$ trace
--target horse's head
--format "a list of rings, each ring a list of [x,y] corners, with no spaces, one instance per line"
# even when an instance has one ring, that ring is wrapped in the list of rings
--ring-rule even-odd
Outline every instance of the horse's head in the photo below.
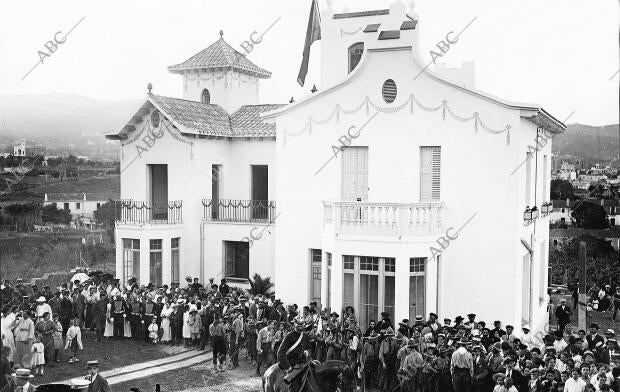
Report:
[[[341,369],[338,378],[338,390],[341,392],[352,392],[354,384],[355,378],[354,370],[348,365],[344,365]]]

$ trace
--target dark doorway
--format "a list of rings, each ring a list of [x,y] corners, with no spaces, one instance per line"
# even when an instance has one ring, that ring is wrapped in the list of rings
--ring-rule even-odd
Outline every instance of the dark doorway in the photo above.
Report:
[[[150,199],[152,210],[152,220],[167,220],[168,210],[168,194],[167,165],[163,164],[153,164],[149,166],[150,174]]]
[[[221,165],[215,165],[215,163],[212,167],[212,175],[211,206],[211,218],[215,220],[219,219],[219,201],[220,197],[221,177]]]
[[[268,165],[252,165],[252,174],[251,172],[252,180],[252,187],[251,191],[252,199],[252,219],[266,219],[268,215],[269,200],[268,191]]]
[[[225,272],[225,277],[249,278],[249,242],[229,241],[224,241]]]

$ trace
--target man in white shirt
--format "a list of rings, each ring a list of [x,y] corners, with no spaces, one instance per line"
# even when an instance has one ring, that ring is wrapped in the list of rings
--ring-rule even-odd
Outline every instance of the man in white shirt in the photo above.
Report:
[[[579,377],[579,373],[577,369],[573,369],[571,373],[571,378],[567,379],[565,383],[564,392],[583,392],[587,383],[583,379]]]

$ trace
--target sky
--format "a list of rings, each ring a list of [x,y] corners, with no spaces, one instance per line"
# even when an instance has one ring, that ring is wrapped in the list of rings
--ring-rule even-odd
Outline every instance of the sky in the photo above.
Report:
[[[36,94],[63,93],[81,95],[104,100],[138,99],[146,96],[148,83],[152,83],[154,94],[182,97],[182,77],[168,72],[166,67],[182,62],[219,39],[219,31],[223,30],[225,40],[236,49],[256,30],[259,34],[278,20],[248,56],[255,64],[272,72],[272,79],[261,81],[261,103],[286,103],[292,95],[297,99],[307,94],[314,83],[319,87],[320,42],[313,44],[309,72],[303,89],[296,81],[300,63],[311,0],[20,0],[0,2],[0,94]],[[448,31],[459,31],[473,18],[478,17],[442,59],[450,67],[460,66],[462,62],[474,61],[476,69],[476,88],[507,100],[539,104],[561,121],[572,113],[567,123],[598,125],[618,123],[619,9],[618,0],[444,0],[418,0],[414,2],[402,1],[420,17],[420,51],[427,62],[431,60],[430,52]],[[390,0],[331,0],[331,7],[336,12],[389,8]],[[40,63],[39,50],[49,53],[44,44],[56,37],[60,40],[73,27],[64,42]],[[328,0],[319,0],[320,9],[326,9]],[[24,78],[25,74],[38,63],[36,67]]]

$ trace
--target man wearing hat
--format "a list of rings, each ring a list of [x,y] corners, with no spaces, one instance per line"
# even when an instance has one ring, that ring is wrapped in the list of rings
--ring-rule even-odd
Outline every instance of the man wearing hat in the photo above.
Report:
[[[259,321],[256,328],[260,328],[257,337],[256,343],[258,356],[256,368],[256,375],[261,376],[261,365],[265,363],[267,369],[270,365],[271,366],[273,358],[272,347],[272,343],[274,339],[275,332],[278,324],[272,320],[268,324],[263,321]]]
[[[558,320],[559,330],[563,333],[565,327],[570,321],[570,317],[572,313],[570,309],[566,304],[566,299],[562,298],[560,301],[560,305],[556,308],[555,313],[556,319]]]
[[[466,348],[469,342],[464,336],[458,343],[458,349],[452,354],[450,368],[455,392],[463,392],[468,391],[471,384],[474,373],[473,358]]]
[[[513,381],[515,387],[519,390],[524,390],[526,383],[527,385],[527,380],[519,370],[514,369],[515,361],[512,357],[508,356],[503,360],[504,367],[501,372],[507,376],[505,377],[510,377]]]
[[[69,291],[65,289],[61,292],[59,313],[60,315],[60,321],[62,325],[63,329],[63,335],[65,335],[68,330],[70,326],[70,322],[73,315],[73,304],[70,299],[69,295]]]
[[[284,380],[290,381],[295,378],[295,377],[298,372],[296,371],[309,355],[308,351],[309,345],[309,340],[308,335],[305,331],[308,326],[300,320],[294,319],[294,330],[288,333],[280,345],[277,352],[277,360],[280,368],[288,373]],[[298,390],[295,388],[291,388],[291,390]]]
[[[376,385],[377,379],[377,366],[378,362],[377,353],[377,340],[378,336],[373,329],[368,336],[364,338],[365,342],[363,346],[360,358],[361,367],[361,371],[363,375],[363,381],[365,386],[365,390],[371,389],[372,387]]]
[[[10,391],[17,392],[34,392],[35,388],[30,382],[30,380],[35,377],[31,373],[30,369],[19,368],[15,370],[15,373],[12,373],[13,381],[16,387]]]
[[[395,334],[393,328],[389,326],[385,330],[382,340],[379,345],[379,352],[378,356],[380,364],[380,387],[385,391],[389,391],[393,389],[396,379],[396,374],[397,370],[396,365],[397,359],[398,345],[394,338]],[[382,314],[383,318],[389,322],[389,315],[385,316]]]
[[[87,361],[88,372],[90,374],[85,378],[90,381],[88,388],[88,392],[110,392],[110,388],[107,381],[99,372],[99,361],[95,360]]]
[[[480,345],[476,345],[472,348],[473,356],[473,365],[474,369],[473,373],[472,388],[474,392],[484,392],[488,390],[489,382],[489,372],[488,363],[483,355],[483,347]]]
[[[589,333],[586,337],[586,340],[588,345],[588,349],[591,350],[597,349],[596,348],[599,343],[604,345],[604,340],[602,336],[598,334],[599,328],[598,324],[594,323],[591,323],[589,327]]]
[[[102,341],[105,329],[107,308],[107,296],[105,292],[100,293],[100,299],[96,301],[93,305],[92,310],[93,323],[96,331],[96,337],[95,341]]]
[[[433,333],[434,334],[438,333],[437,332],[441,327],[440,323],[437,321],[438,317],[436,313],[431,312],[429,315],[429,318],[425,325],[426,326],[430,327]]]
[[[607,339],[606,344],[598,350],[596,354],[596,358],[598,363],[603,363],[609,365],[611,364],[611,360],[612,356],[616,354],[620,354],[620,350],[618,349],[618,345],[617,341],[615,337],[611,337]]]

